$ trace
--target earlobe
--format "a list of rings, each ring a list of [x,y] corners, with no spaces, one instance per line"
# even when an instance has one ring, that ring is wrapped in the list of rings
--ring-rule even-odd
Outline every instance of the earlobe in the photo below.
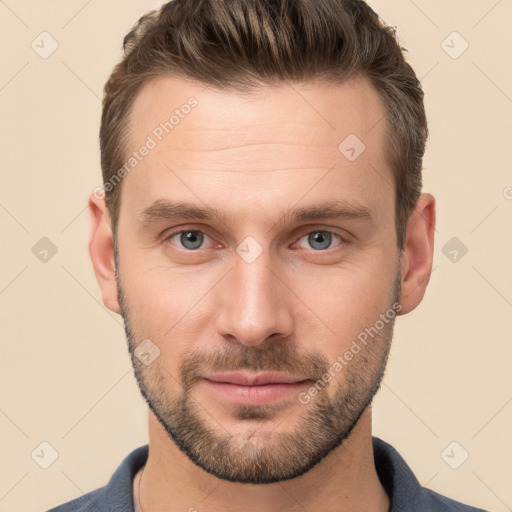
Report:
[[[98,199],[92,195],[89,197],[89,209],[91,217],[91,230],[89,244],[89,252],[97,280],[101,290],[104,304],[107,308],[116,313],[121,313],[117,295],[117,284],[114,254],[113,234],[112,232],[110,218],[104,199]]]
[[[435,224],[435,198],[430,194],[422,194],[418,200],[415,208],[409,219],[407,230],[405,247],[400,259],[401,269],[401,289],[399,302],[402,306],[401,315],[408,313],[417,307],[423,298],[432,270]]]

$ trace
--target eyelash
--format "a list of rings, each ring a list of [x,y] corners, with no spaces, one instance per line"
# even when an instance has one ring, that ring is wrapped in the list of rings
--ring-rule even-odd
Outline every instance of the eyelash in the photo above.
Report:
[[[336,246],[321,250],[308,249],[316,253],[324,253],[337,248],[350,245],[352,241],[350,238],[341,236],[338,232],[325,229],[314,229],[301,233],[292,244],[293,247],[305,237],[313,233],[325,233],[330,234],[339,239],[340,243]],[[205,232],[199,229],[179,229],[181,230],[174,231],[164,236],[163,241],[167,243],[171,241],[172,238],[183,233],[193,232],[194,233],[201,233],[213,240],[213,238]],[[189,253],[193,253],[201,251],[201,248],[197,249],[188,249],[180,246],[179,249]]]

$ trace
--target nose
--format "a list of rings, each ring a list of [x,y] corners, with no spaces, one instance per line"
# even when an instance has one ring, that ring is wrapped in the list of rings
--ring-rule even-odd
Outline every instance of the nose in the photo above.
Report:
[[[249,263],[236,254],[234,258],[234,267],[220,289],[218,313],[216,317],[216,324],[217,332],[228,340],[254,347],[263,344],[270,336],[287,338],[291,335],[294,327],[293,314],[293,304],[294,296],[283,283],[286,279],[275,277],[279,268],[272,268],[272,262],[266,250],[256,260]]]

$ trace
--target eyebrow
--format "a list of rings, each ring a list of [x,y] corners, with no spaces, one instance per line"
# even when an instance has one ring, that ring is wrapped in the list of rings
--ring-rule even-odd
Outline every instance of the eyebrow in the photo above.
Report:
[[[322,219],[355,220],[373,223],[372,210],[365,205],[353,201],[341,200],[328,202],[320,205],[291,209],[280,214],[274,225],[287,222],[298,223]],[[165,200],[159,199],[144,210],[138,218],[146,226],[161,221],[171,221],[180,219],[195,220],[219,220],[225,224],[229,224],[224,214],[213,207],[201,206],[186,202]]]

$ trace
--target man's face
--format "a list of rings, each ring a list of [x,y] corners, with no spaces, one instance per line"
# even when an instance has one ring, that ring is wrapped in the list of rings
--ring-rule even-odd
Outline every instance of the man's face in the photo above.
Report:
[[[197,83],[161,77],[149,83],[136,98],[130,120],[130,153],[145,144],[152,147],[123,180],[117,242],[118,293],[137,380],[150,408],[172,439],[198,466],[222,479],[262,484],[292,478],[307,471],[346,439],[375,394],[382,379],[391,340],[400,284],[399,260],[394,223],[394,193],[392,175],[384,160],[385,109],[377,93],[365,79],[359,78],[338,86],[312,84],[259,88],[251,95],[220,91]],[[162,127],[177,108],[178,113],[168,134]],[[138,358],[136,350],[139,345],[151,354]],[[182,108],[191,96],[197,102],[193,108]],[[255,376],[267,378],[263,381],[250,381]]]

